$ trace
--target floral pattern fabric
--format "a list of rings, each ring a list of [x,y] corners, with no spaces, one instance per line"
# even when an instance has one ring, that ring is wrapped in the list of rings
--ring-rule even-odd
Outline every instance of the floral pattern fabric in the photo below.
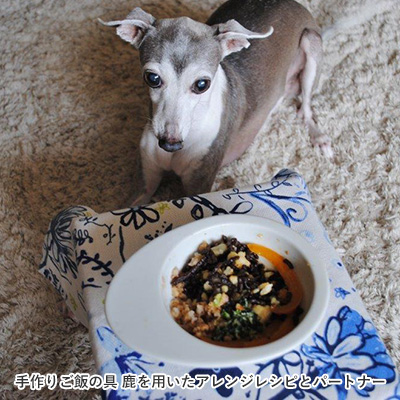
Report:
[[[124,373],[143,374],[163,373],[174,376],[205,374],[232,378],[247,374],[259,374],[261,378],[304,374],[313,380],[324,375],[334,379],[343,379],[346,374],[355,379],[365,374],[372,378],[386,378],[386,385],[367,384],[361,389],[356,385],[346,389],[345,385],[315,385],[305,389],[273,388],[267,385],[257,389],[253,386],[243,389],[238,385],[231,387],[224,384],[213,390],[208,384],[200,391],[175,388],[171,390],[110,390],[104,396],[109,399],[181,399],[253,399],[257,400],[276,399],[354,399],[359,397],[374,399],[400,399],[400,386],[395,367],[365,309],[342,262],[333,247],[326,232],[314,210],[307,186],[301,176],[291,170],[282,170],[268,183],[217,192],[100,214],[84,206],[71,207],[58,214],[50,224],[44,243],[43,258],[39,269],[61,295],[76,318],[89,328],[95,360],[100,374],[115,373],[118,378]],[[222,214],[251,214],[275,220],[297,231],[318,250],[330,277],[330,299],[328,312],[315,333],[302,345],[279,358],[262,363],[222,369],[189,368],[164,362],[150,357],[124,345],[107,324],[104,311],[104,302],[107,289],[113,277],[128,258],[146,243],[179,226],[192,221]]]

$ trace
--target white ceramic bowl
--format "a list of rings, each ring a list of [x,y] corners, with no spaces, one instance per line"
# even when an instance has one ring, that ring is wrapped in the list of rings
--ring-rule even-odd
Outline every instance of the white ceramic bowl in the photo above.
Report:
[[[291,350],[306,340],[317,328],[325,314],[329,297],[329,283],[326,269],[314,248],[298,234],[284,225],[261,217],[238,215],[225,215],[203,219],[178,228],[154,240],[135,253],[121,268],[111,282],[106,299],[105,307],[107,319],[115,334],[128,346],[149,356],[153,356],[162,361],[199,367],[224,367],[269,360],[279,356]],[[272,249],[288,258],[295,265],[295,270],[303,288],[304,296],[301,305],[304,310],[300,323],[290,333],[278,340],[261,346],[245,348],[229,348],[207,343],[189,334],[175,322],[170,313],[171,289],[171,273],[174,267],[181,268],[203,240],[210,242],[221,239],[222,235],[236,237],[240,242],[261,244]]]

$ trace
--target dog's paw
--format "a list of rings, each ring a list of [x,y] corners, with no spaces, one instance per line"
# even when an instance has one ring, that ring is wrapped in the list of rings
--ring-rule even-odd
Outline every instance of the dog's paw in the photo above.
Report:
[[[147,193],[143,193],[137,197],[136,196],[130,205],[130,208],[136,208],[150,203],[151,199],[152,196]]]
[[[331,144],[331,139],[326,135],[321,134],[321,135],[311,137],[311,141],[313,146],[319,148],[325,157],[329,159],[333,159],[334,155],[334,153]]]
[[[296,106],[296,112],[297,116],[300,120],[304,122],[305,120],[305,116],[303,107],[301,102],[297,100],[295,104]]]

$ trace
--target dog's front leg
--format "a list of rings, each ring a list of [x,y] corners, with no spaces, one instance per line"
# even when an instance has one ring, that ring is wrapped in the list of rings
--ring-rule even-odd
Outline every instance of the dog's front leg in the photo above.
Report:
[[[185,193],[186,196],[191,196],[204,193],[210,192],[218,169],[212,166],[208,166],[210,167],[205,169],[200,172],[200,174],[198,170],[193,171],[189,171],[183,176],[181,178]]]
[[[148,204],[159,185],[162,177],[162,169],[160,168],[152,162],[147,155],[140,152],[140,156],[138,157],[135,177],[137,180],[136,184],[137,188],[136,193],[133,198],[134,199],[131,205],[131,207],[143,205]]]
[[[221,165],[221,162],[223,158],[223,153],[222,149],[213,149],[212,151],[196,162],[191,162],[186,171],[181,175],[180,175],[186,196],[190,196],[211,191],[216,175]]]
[[[137,179],[136,186],[136,192],[133,198],[132,207],[147,204],[150,202],[151,198],[156,191],[161,181],[163,174],[163,169],[157,164],[157,158],[154,153],[154,145],[152,139],[152,132],[147,126],[141,140],[140,147],[140,151],[137,159],[135,177]]]

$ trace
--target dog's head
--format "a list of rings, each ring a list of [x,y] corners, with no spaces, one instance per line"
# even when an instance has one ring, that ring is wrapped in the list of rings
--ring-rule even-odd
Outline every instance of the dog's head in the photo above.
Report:
[[[117,34],[123,39],[139,49],[144,81],[149,86],[152,103],[152,129],[158,140],[159,146],[169,152],[180,150],[193,125],[199,123],[206,117],[207,106],[215,90],[222,90],[216,81],[217,71],[220,67],[220,62],[228,55],[246,48],[251,44],[247,39],[265,38],[273,32],[271,27],[267,33],[263,34],[250,31],[234,20],[212,26],[198,22],[186,17],[156,20],[153,16],[136,7],[124,20],[104,23],[109,26],[117,26]]]

